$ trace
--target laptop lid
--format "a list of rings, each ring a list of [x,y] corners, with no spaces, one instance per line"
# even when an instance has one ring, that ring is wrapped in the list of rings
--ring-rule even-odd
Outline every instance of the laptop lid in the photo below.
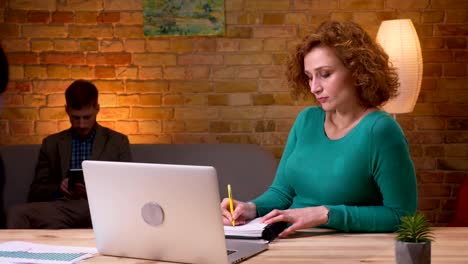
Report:
[[[234,263],[266,249],[268,245],[246,241],[229,241],[229,246],[234,253],[228,256],[220,209],[219,193],[216,170],[209,166],[197,166],[139,163],[96,161],[84,161],[82,165],[97,248],[101,254],[108,255],[177,262],[198,263]]]

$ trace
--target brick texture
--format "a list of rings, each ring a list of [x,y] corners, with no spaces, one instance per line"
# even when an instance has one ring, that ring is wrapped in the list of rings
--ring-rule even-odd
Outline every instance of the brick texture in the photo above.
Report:
[[[21,144],[40,143],[43,137],[70,127],[64,110],[64,90],[74,79],[88,79],[99,87],[101,109],[98,119],[102,124],[127,134],[132,143],[257,143],[280,159],[290,129],[298,112],[306,106],[314,104],[310,99],[294,101],[289,92],[284,76],[284,63],[290,49],[313,28],[326,19],[351,20],[359,23],[374,37],[382,20],[410,17],[415,25],[421,42],[424,65],[421,92],[413,112],[396,116],[407,137],[418,178],[419,198],[418,209],[437,225],[445,225],[454,216],[458,186],[468,174],[468,43],[468,1],[456,0],[262,0],[225,0],[225,35],[214,37],[201,36],[181,37],[151,37],[143,35],[143,1],[111,0],[0,0],[0,38],[10,64],[10,83],[4,96],[5,108],[0,116],[0,144]]]

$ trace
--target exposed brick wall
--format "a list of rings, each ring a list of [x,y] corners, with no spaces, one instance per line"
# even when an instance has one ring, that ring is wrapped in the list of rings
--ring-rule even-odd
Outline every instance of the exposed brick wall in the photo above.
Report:
[[[327,19],[352,20],[361,24],[374,37],[382,20],[398,18],[411,18],[416,27],[422,44],[424,63],[424,77],[420,97],[413,113],[396,117],[407,135],[417,172],[420,194],[419,207],[435,224],[444,224],[453,217],[456,193],[459,184],[468,173],[468,53],[467,49],[468,21],[468,1],[454,0],[225,0],[226,32],[225,37],[143,37],[142,0],[110,0],[0,0],[0,38],[11,64],[11,82],[4,98],[7,106],[0,118],[0,144],[40,143],[43,136],[69,127],[64,110],[64,90],[71,81],[79,78],[88,79],[96,83],[101,93],[100,101],[102,108],[99,117],[100,123],[129,135],[131,143],[206,143],[231,142],[256,143],[273,152],[277,157],[281,155],[289,129],[297,113],[310,102],[296,102],[291,99],[285,83],[282,65],[289,49],[314,26]]]

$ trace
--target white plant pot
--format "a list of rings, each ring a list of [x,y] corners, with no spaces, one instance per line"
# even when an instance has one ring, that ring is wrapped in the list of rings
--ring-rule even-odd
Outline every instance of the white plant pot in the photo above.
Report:
[[[395,256],[397,264],[431,264],[431,242],[424,242],[416,243],[408,242],[396,241],[395,246]]]

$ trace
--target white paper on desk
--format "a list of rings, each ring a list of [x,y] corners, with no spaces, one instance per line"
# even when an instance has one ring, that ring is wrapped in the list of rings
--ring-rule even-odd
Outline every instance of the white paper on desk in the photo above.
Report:
[[[9,263],[30,263],[47,264],[51,263],[58,264],[68,264],[75,263],[81,260],[89,258],[97,254],[97,249],[89,247],[52,246],[54,245],[41,244],[18,241],[10,241],[8,242],[0,243],[0,264]]]
[[[260,223],[261,218],[259,217],[258,217],[249,222],[244,225],[234,226],[224,226],[224,230],[225,236],[230,236],[249,237],[261,237],[264,229],[267,225],[263,223]]]

